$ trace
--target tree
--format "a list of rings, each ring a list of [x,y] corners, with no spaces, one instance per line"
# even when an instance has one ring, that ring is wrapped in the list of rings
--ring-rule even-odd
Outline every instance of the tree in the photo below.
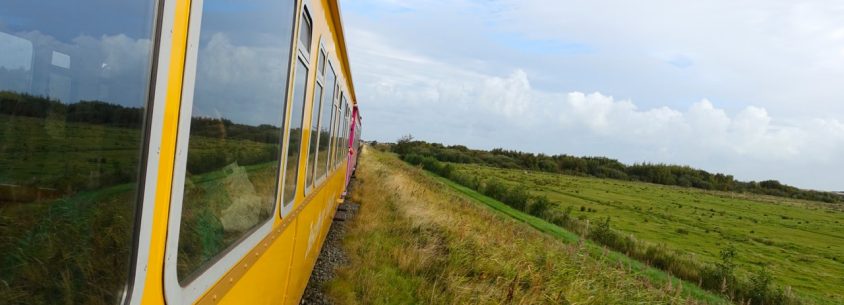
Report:
[[[397,140],[397,143],[394,148],[394,152],[400,155],[404,155],[410,151],[411,146],[414,139],[412,135],[408,134],[401,137]]]

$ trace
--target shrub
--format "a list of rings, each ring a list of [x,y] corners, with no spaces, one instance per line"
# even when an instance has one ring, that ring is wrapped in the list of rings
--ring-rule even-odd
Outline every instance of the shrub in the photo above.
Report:
[[[528,213],[538,217],[543,218],[547,211],[550,205],[550,201],[545,195],[541,196],[534,197],[531,203],[528,208]]]
[[[506,187],[496,178],[491,179],[487,180],[481,190],[483,194],[496,199],[501,198],[506,191]]]
[[[613,244],[616,237],[611,230],[610,225],[611,217],[606,217],[603,222],[599,222],[589,233],[589,238],[601,244],[605,245],[609,245]]]
[[[500,199],[504,203],[514,208],[522,211],[526,211],[527,206],[526,206],[529,199],[528,193],[522,188],[518,186],[513,186],[515,187],[508,188]]]

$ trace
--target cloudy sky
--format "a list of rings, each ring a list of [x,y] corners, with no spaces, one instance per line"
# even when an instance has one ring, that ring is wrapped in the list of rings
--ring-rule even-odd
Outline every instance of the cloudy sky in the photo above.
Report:
[[[646,161],[686,164],[712,171],[731,173],[744,180],[776,179],[805,188],[844,191],[844,17],[844,1],[642,1],[492,0],[342,0],[342,6],[358,100],[364,116],[364,139],[392,142],[405,133],[424,140],[482,148],[498,147],[551,154],[602,155],[629,163]]]

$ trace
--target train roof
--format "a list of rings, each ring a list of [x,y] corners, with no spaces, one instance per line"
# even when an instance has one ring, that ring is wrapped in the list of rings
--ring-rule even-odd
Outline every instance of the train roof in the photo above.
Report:
[[[348,90],[349,98],[354,106],[357,106],[357,102],[354,85],[347,48],[341,12],[338,0],[328,0],[328,10],[330,11],[332,22],[332,26],[334,27],[337,47],[338,57],[342,61],[343,71],[348,81]]]

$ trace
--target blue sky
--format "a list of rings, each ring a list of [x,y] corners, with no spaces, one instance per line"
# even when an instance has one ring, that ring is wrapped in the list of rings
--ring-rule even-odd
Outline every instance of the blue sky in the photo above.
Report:
[[[342,0],[342,6],[356,88],[366,127],[364,139],[390,142],[407,133],[424,140],[486,148],[499,147],[552,154],[602,155],[628,162],[663,162],[686,164],[712,171],[731,173],[744,180],[776,179],[805,188],[844,191],[844,108],[844,7],[844,1],[663,1],[419,0]]]

